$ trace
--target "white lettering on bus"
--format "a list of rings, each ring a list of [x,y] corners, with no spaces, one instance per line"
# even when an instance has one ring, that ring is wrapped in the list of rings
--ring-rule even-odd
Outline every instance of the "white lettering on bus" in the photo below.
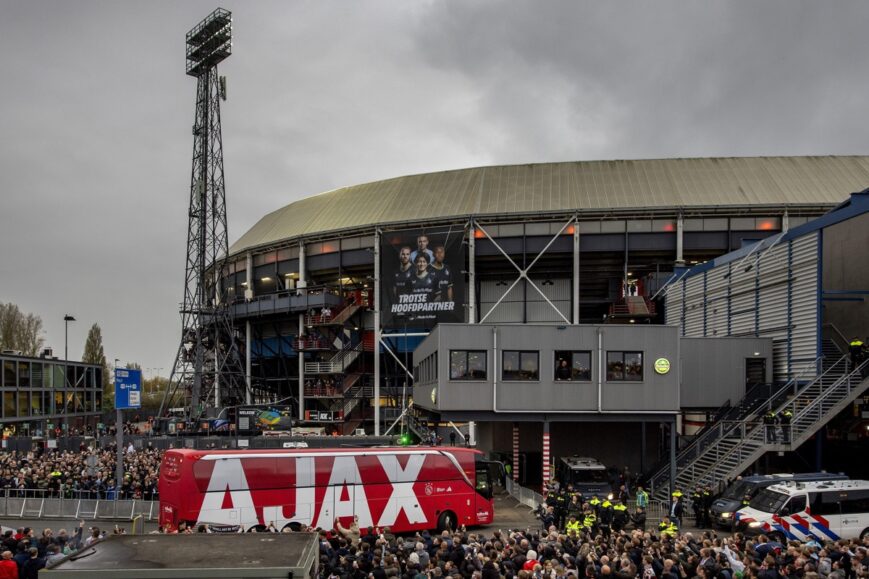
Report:
[[[212,524],[239,525],[254,525],[258,524],[256,512],[245,474],[241,466],[240,460],[236,458],[227,458],[215,462],[208,488],[200,512],[200,519]],[[223,504],[227,492],[230,496],[232,508],[224,509]]]
[[[284,506],[267,506],[263,508],[263,518],[266,524],[273,522],[279,530],[290,523],[298,523],[309,527],[313,519],[312,507],[315,501],[315,468],[314,457],[296,457],[295,462],[295,511],[290,518],[285,518]],[[286,486],[290,488],[290,482],[286,480]]]
[[[335,458],[329,482],[323,498],[319,515],[315,526],[324,529],[332,529],[336,518],[358,516],[358,524],[360,528],[371,526],[373,524],[363,484],[354,484],[361,479],[355,457],[351,456],[339,456]],[[346,484],[348,500],[342,500],[343,491]],[[330,508],[334,503],[334,511]]]
[[[391,494],[379,521],[379,526],[389,526],[394,525],[400,511],[404,510],[409,523],[423,523],[427,520],[421,508],[413,489],[414,484],[422,468],[425,459],[425,455],[411,455],[408,459],[406,467],[402,469],[397,457],[393,455],[382,455],[378,458],[388,477],[393,482]],[[392,473],[397,473],[393,478]]]

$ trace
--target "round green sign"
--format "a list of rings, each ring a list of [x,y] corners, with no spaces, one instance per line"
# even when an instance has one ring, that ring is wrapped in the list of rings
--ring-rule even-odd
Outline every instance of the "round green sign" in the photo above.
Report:
[[[660,358],[655,361],[654,366],[655,372],[659,374],[666,374],[670,371],[671,365],[669,360],[665,358]]]

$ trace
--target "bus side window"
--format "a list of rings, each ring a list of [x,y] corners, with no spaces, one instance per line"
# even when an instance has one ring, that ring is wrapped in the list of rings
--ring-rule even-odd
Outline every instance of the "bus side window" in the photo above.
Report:
[[[804,495],[797,495],[799,496],[794,496],[782,507],[781,512],[782,515],[790,515],[802,512],[806,507],[806,499]]]

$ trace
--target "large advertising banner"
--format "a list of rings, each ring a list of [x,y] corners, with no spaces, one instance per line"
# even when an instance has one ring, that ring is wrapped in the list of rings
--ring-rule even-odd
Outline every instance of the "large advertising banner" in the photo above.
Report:
[[[381,321],[383,327],[399,328],[404,326],[432,328],[438,323],[451,322],[464,322],[465,316],[464,277],[462,273],[465,261],[463,239],[465,229],[452,227],[441,229],[417,229],[382,233],[381,240]]]

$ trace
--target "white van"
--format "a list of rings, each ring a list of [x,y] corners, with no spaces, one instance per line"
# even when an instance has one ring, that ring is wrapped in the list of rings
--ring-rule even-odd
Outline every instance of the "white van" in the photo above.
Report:
[[[863,538],[869,536],[869,482],[861,480],[841,480],[816,482],[788,482],[769,486],[754,497],[748,506],[736,512],[737,529],[747,533],[764,534],[780,542],[793,539],[806,540],[813,538],[821,541],[828,540]]]

